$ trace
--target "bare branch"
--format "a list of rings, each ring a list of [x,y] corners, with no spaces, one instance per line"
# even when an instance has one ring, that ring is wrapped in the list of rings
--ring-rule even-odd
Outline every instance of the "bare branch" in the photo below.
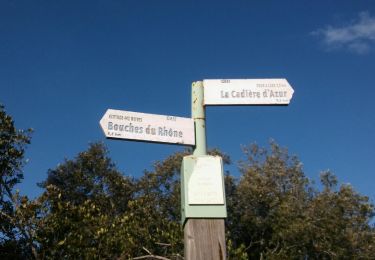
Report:
[[[167,247],[172,245],[168,243],[164,243],[156,242],[154,243],[161,246],[166,246]]]
[[[131,259],[133,260],[146,259],[150,259],[165,260],[171,260],[171,259],[160,256],[152,255],[144,255],[146,256],[141,256],[133,258]]]
[[[148,253],[149,255],[153,255],[152,254],[147,248],[143,247],[141,248]]]

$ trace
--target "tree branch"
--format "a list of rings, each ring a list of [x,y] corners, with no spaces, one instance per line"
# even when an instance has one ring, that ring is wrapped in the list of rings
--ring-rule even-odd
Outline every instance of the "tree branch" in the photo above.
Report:
[[[151,259],[166,260],[171,260],[171,259],[160,256],[152,255],[144,255],[146,256],[141,256],[133,258],[132,259],[132,260],[147,259]]]

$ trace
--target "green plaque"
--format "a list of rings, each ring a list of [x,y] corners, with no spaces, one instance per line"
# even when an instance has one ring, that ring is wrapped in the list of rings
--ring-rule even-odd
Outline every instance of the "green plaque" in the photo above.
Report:
[[[187,218],[226,218],[227,216],[225,196],[224,182],[222,158],[217,156],[210,156],[206,155],[202,156],[193,156],[184,156],[181,169],[181,208],[182,224],[184,224]]]

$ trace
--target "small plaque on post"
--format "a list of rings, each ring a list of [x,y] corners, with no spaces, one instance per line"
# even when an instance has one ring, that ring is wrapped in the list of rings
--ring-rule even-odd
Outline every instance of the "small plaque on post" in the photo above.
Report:
[[[222,173],[222,168],[221,161],[219,157],[202,157],[197,159],[197,161],[189,180],[188,189],[188,204],[193,205],[224,205],[224,195]]]

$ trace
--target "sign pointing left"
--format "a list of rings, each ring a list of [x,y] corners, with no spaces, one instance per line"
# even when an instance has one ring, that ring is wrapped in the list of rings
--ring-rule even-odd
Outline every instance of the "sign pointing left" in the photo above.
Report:
[[[195,146],[194,122],[193,119],[173,116],[150,114],[127,111],[120,110],[108,109],[100,121],[100,125],[106,137],[109,138],[151,142],[176,144],[183,145],[188,145]]]

